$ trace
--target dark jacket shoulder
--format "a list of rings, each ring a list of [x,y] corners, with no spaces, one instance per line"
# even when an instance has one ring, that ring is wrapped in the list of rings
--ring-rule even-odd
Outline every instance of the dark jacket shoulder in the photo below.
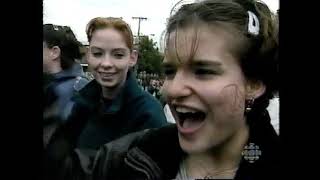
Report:
[[[172,179],[175,177],[179,167],[180,162],[184,154],[179,145],[178,137],[176,127],[175,125],[169,125],[161,128],[146,130],[130,134],[107,144],[102,147],[97,155],[96,159],[95,168],[92,174],[97,178],[116,179],[139,179],[143,178],[156,180],[159,179]],[[138,168],[142,166],[142,169]]]

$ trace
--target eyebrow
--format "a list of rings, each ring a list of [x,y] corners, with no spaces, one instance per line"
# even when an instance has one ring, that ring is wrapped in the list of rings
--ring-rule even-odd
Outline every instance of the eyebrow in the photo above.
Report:
[[[103,50],[103,49],[95,46],[91,46],[90,49],[92,49]]]
[[[116,48],[111,50],[112,51],[125,51],[126,53],[127,49],[123,48]],[[103,51],[104,49],[96,46],[92,46],[91,49],[99,50]]]
[[[112,49],[112,51],[127,51],[127,49],[123,48],[114,48],[116,49]]]
[[[160,65],[164,68],[171,68],[177,65],[175,63],[165,62],[164,62]]]
[[[218,66],[216,67],[222,66],[222,63],[218,61],[214,60],[198,59],[194,59],[188,62],[188,63],[192,65],[201,66]]]
[[[162,68],[171,68],[176,67],[180,64],[182,64],[180,62],[176,60],[172,61],[168,61],[168,59],[164,58],[164,59],[161,64]]]
[[[221,67],[222,65],[222,63],[217,61],[208,60],[204,59],[194,59],[190,61],[188,61],[189,66],[190,65],[200,66],[204,66]],[[176,66],[179,64],[175,62],[163,62],[162,65],[165,68],[169,68],[171,67]]]

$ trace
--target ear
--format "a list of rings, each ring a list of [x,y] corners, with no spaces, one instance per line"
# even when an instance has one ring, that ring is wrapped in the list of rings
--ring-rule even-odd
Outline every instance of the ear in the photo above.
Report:
[[[61,51],[59,47],[57,46],[53,46],[50,50],[50,55],[53,60],[55,60],[59,58],[61,54]]]
[[[137,63],[138,53],[136,50],[133,50],[130,54],[129,66],[132,67]]]
[[[246,97],[247,99],[252,98],[256,99],[257,98],[261,96],[265,93],[266,88],[265,84],[262,83],[264,82],[257,80],[249,80],[248,82],[247,80],[246,87]]]

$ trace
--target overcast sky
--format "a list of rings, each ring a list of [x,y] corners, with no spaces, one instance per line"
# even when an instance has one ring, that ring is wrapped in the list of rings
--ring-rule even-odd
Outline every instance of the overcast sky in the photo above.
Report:
[[[147,35],[154,34],[153,38],[155,42],[159,42],[161,34],[165,28],[166,19],[169,17],[171,9],[178,0],[43,0],[43,22],[53,24],[70,26],[76,35],[79,41],[83,42],[87,42],[85,31],[86,24],[93,18],[99,16],[108,17],[106,16],[121,17],[131,26],[134,35],[137,35],[138,27],[138,20],[133,20],[132,17],[145,17],[148,19],[141,21],[140,30],[140,34]],[[274,13],[279,7],[279,0],[263,0]]]

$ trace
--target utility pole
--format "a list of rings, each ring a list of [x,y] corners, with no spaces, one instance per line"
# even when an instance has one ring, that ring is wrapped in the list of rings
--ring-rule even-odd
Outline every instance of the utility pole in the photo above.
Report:
[[[145,17],[132,17],[132,19],[138,19],[139,20],[138,23],[138,33],[137,31],[138,35],[138,44],[140,44],[140,26],[141,20],[147,20],[147,18]]]
[[[132,17],[132,19],[138,19],[139,20],[138,23],[138,33],[137,31],[138,35],[138,48],[140,48],[140,26],[141,20],[147,20],[147,18],[145,17]],[[134,72],[136,76],[137,75],[138,63],[137,63],[134,68]]]

